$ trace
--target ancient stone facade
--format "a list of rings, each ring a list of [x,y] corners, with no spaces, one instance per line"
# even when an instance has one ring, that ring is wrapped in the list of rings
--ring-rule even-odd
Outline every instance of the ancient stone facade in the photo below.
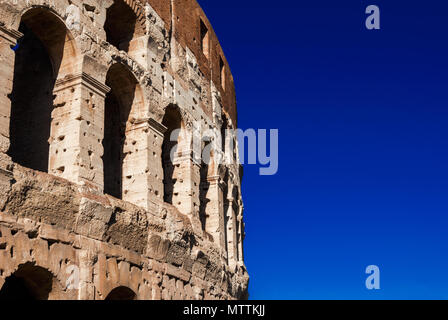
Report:
[[[211,26],[196,0],[0,0],[0,298],[39,299],[247,299],[248,276],[243,257],[244,224],[242,217],[241,179],[242,171],[237,159],[238,145],[218,136],[196,143],[192,133],[196,127],[220,132],[237,127],[236,103],[233,79],[227,62]],[[204,149],[211,141],[215,142],[210,163],[205,163],[193,155],[194,148]],[[169,137],[180,127],[181,131],[175,142]]]

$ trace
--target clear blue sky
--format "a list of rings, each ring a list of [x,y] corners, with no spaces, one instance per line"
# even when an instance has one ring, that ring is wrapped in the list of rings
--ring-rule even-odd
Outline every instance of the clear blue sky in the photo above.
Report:
[[[245,257],[250,277],[250,299],[448,299],[448,2],[439,0],[416,1],[394,0],[280,0],[276,1],[254,0],[199,0],[216,31],[232,69],[236,84],[240,128],[279,128],[280,154],[279,173],[271,177],[258,176],[258,166],[246,166],[243,187],[246,226]],[[376,4],[381,8],[381,31],[369,31],[364,27],[366,6]],[[371,264],[379,265],[381,272],[381,290],[370,291],[365,288],[365,267]]]

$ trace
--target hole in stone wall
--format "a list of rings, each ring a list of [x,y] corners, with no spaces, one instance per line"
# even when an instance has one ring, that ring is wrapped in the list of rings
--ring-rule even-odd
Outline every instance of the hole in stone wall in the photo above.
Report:
[[[47,241],[48,245],[48,249],[50,250],[52,245],[59,243],[55,240],[49,239]]]
[[[128,52],[130,48],[130,44],[133,38],[144,35],[144,29],[142,25],[137,22],[137,17],[133,10],[122,0],[115,0],[112,6],[108,9],[104,29],[105,29],[108,42],[120,50]]]
[[[36,230],[29,230],[31,231],[27,231],[26,233],[29,239],[34,239],[38,237],[38,231]]]

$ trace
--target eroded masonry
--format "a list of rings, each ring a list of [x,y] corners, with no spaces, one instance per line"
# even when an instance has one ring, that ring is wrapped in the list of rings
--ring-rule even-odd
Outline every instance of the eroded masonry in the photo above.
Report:
[[[238,161],[238,145],[221,138],[220,148],[213,149],[210,163],[204,163],[193,156],[192,129],[198,122],[201,128],[222,132],[237,126],[236,100],[232,75],[220,45],[207,18],[195,0],[0,0],[0,299],[247,299],[248,276],[243,259],[244,224],[241,191],[242,169]],[[181,127],[177,142],[170,139],[172,132]],[[175,162],[169,157],[175,144]],[[203,140],[200,149],[211,142]],[[215,161],[218,157],[233,161]]]

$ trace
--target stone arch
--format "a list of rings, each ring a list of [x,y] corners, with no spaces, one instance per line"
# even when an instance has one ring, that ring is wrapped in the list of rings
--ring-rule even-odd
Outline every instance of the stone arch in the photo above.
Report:
[[[127,52],[133,52],[136,48],[135,40],[146,34],[145,18],[144,13],[144,9],[138,1],[132,0],[113,0],[112,5],[107,10],[104,28],[106,32],[106,37],[107,41],[118,49]]]
[[[167,129],[164,135],[164,139],[162,147],[162,164],[164,175],[164,201],[171,204],[176,204],[177,189],[182,182],[177,179],[180,174],[177,160],[186,146],[186,139],[185,134],[186,128],[185,123],[180,110],[176,105],[170,105],[165,109],[165,114],[163,118],[162,123]]]
[[[227,116],[223,113],[222,116],[221,135],[221,149],[224,154],[226,151],[226,144],[227,130],[231,129],[230,128],[229,125],[229,121]]]
[[[36,265],[33,263],[29,262],[19,266],[16,271],[6,278],[4,283],[0,290],[0,300],[52,300],[61,298],[62,291],[62,287],[56,277],[51,272],[46,269]]]
[[[224,154],[225,160],[227,164],[233,164],[237,161],[236,147],[237,143],[233,124],[231,119],[229,115],[223,112],[222,116],[221,135],[221,141],[222,151]]]
[[[238,159],[237,154],[237,139],[236,135],[235,126],[234,126],[231,118],[227,113],[223,113],[223,127],[221,128],[225,127],[226,133],[227,133],[223,139],[224,147],[223,146],[223,151],[227,160],[229,164],[234,164],[236,163]]]
[[[224,160],[226,164],[235,164],[238,158],[237,155],[237,139],[233,124],[231,119],[228,114],[223,112],[222,116],[221,135],[221,141],[222,151],[224,155]]]
[[[57,81],[75,73],[80,66],[80,56],[74,39],[64,23],[54,11],[45,7],[32,7],[23,12],[18,29],[23,35],[15,48],[15,58],[13,88],[10,97],[11,103],[10,130],[10,147],[8,153],[15,162],[29,168],[45,172],[49,172],[49,144],[52,120],[52,114],[54,107],[54,92]]]
[[[53,64],[54,74],[57,75],[57,79],[62,79],[69,75],[80,72],[82,65],[82,58],[75,38],[71,31],[67,28],[65,21],[62,17],[62,14],[58,12],[53,8],[45,4],[29,6],[23,9],[19,19],[13,23],[15,29],[20,31],[20,27],[24,22],[28,22],[33,25],[32,29],[36,34],[44,45],[50,56]]]
[[[233,182],[234,177],[232,173],[230,173],[228,181],[228,188],[225,200],[225,219],[226,241],[228,258],[228,262],[231,267],[235,266],[235,264],[238,259],[237,229],[237,209],[236,205],[239,191],[237,186]]]
[[[244,245],[243,245],[245,234],[243,216],[243,212],[244,210],[243,205],[241,200],[238,200],[237,225],[237,241],[238,241],[237,245],[238,257],[238,261],[244,264]],[[241,195],[240,194],[240,198],[241,199]]]
[[[199,215],[203,231],[211,232],[210,227],[208,222],[209,214],[208,206],[212,204],[209,193],[210,187],[210,183],[209,178],[215,176],[215,142],[212,136],[207,136],[209,135],[205,134],[204,135],[201,148],[202,153],[200,171],[199,196]]]
[[[106,95],[105,106],[104,138],[103,141],[104,152],[103,156],[104,184],[104,192],[118,198],[129,200],[133,192],[138,192],[138,186],[132,184],[133,176],[145,170],[147,164],[138,161],[138,153],[145,150],[139,150],[138,139],[139,132],[138,127],[142,122],[145,114],[145,103],[143,91],[137,79],[127,67],[120,63],[115,63],[110,67],[106,77],[106,85],[111,88],[110,92]]]
[[[129,291],[133,292],[135,296],[134,300],[150,300],[152,297],[152,281],[153,273],[144,271],[147,269],[135,266],[131,266],[129,262],[123,261],[117,261],[117,259],[112,257],[108,258],[102,253],[101,253],[98,260],[93,267],[93,278],[95,285],[95,299],[102,300],[115,300],[109,296],[115,289],[120,288],[120,292],[124,287],[129,293]]]
[[[198,217],[199,205],[199,164],[195,158],[193,152],[193,124],[192,117],[184,110],[175,105],[170,105],[166,108],[162,124],[167,130],[164,135],[164,141],[162,145],[162,164],[164,175],[164,201],[175,206],[181,213]]]
[[[243,222],[238,219],[240,211],[239,202],[240,197],[239,192],[239,188],[235,184],[232,189],[233,209],[233,217],[232,217],[234,221],[233,225],[235,229],[234,229],[233,233],[234,249],[234,257],[235,261],[240,261],[240,234],[241,222]]]
[[[133,290],[128,287],[124,286],[120,286],[111,290],[110,292],[105,299],[106,300],[116,301],[121,300],[135,300],[137,299],[137,295]]]

